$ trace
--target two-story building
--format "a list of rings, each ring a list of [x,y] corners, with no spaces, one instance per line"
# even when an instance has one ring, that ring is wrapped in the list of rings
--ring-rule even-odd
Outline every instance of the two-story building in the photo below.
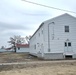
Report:
[[[72,58],[76,58],[76,18],[66,13],[66,14],[61,15],[57,17],[53,18],[43,22],[32,36],[30,40],[30,54],[36,55],[38,57],[45,59],[59,59]]]

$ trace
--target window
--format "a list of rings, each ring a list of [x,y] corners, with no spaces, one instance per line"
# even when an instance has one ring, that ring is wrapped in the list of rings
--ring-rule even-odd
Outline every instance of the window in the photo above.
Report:
[[[65,32],[69,32],[69,26],[65,26]]]
[[[39,35],[40,37],[40,32]]]
[[[71,42],[65,42],[65,47],[67,47],[71,46]]]
[[[68,46],[71,46],[71,42],[70,43],[69,41]]]
[[[48,52],[50,52],[50,49],[48,49]]]
[[[65,46],[66,48],[67,44],[65,41]]]
[[[39,43],[37,43],[38,47],[40,46]]]
[[[34,49],[36,49],[36,45],[34,45]]]
[[[20,50],[20,47],[18,47],[18,50]]]
[[[42,35],[43,33],[43,27],[42,29]]]

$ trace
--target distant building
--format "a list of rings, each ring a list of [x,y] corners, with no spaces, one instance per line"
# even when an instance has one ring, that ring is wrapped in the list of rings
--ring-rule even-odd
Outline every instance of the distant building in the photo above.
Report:
[[[29,52],[29,44],[16,44],[16,52]]]
[[[14,52],[14,51],[12,47],[7,47],[9,48],[2,48],[1,47],[0,52]]]
[[[30,54],[31,54],[44,59],[59,59],[72,58],[76,58],[76,18],[68,14],[63,14],[63,15],[53,18],[43,22],[32,36],[30,40]]]

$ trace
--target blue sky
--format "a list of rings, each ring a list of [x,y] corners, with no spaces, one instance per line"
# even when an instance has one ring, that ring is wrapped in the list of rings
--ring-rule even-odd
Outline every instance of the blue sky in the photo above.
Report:
[[[32,35],[42,22],[49,19],[53,17],[55,17],[62,14],[67,13],[68,13],[76,17],[76,14],[63,11],[53,9],[40,6],[28,3],[24,1],[20,0],[0,0],[0,47],[4,45],[5,46],[7,46],[8,43],[6,42],[9,41],[9,38],[15,35],[19,35],[24,36]],[[26,1],[30,1],[46,5],[53,7],[54,7],[58,8],[72,11],[76,12],[76,0],[28,0]]]

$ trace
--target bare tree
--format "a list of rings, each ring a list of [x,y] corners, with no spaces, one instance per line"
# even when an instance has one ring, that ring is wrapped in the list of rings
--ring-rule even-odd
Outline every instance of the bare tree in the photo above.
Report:
[[[10,37],[10,41],[7,42],[10,43],[11,47],[15,50],[16,53],[16,44],[24,44],[29,43],[29,40],[31,36],[21,37],[19,34],[18,36],[16,35],[12,37]]]
[[[7,42],[10,43],[12,49],[13,48],[15,51],[16,53],[16,43],[14,37],[10,37],[10,41]]]
[[[16,44],[21,44],[21,36],[17,36],[15,35],[14,37],[10,37],[10,41],[7,42],[10,43],[11,47],[15,50],[16,53]]]

